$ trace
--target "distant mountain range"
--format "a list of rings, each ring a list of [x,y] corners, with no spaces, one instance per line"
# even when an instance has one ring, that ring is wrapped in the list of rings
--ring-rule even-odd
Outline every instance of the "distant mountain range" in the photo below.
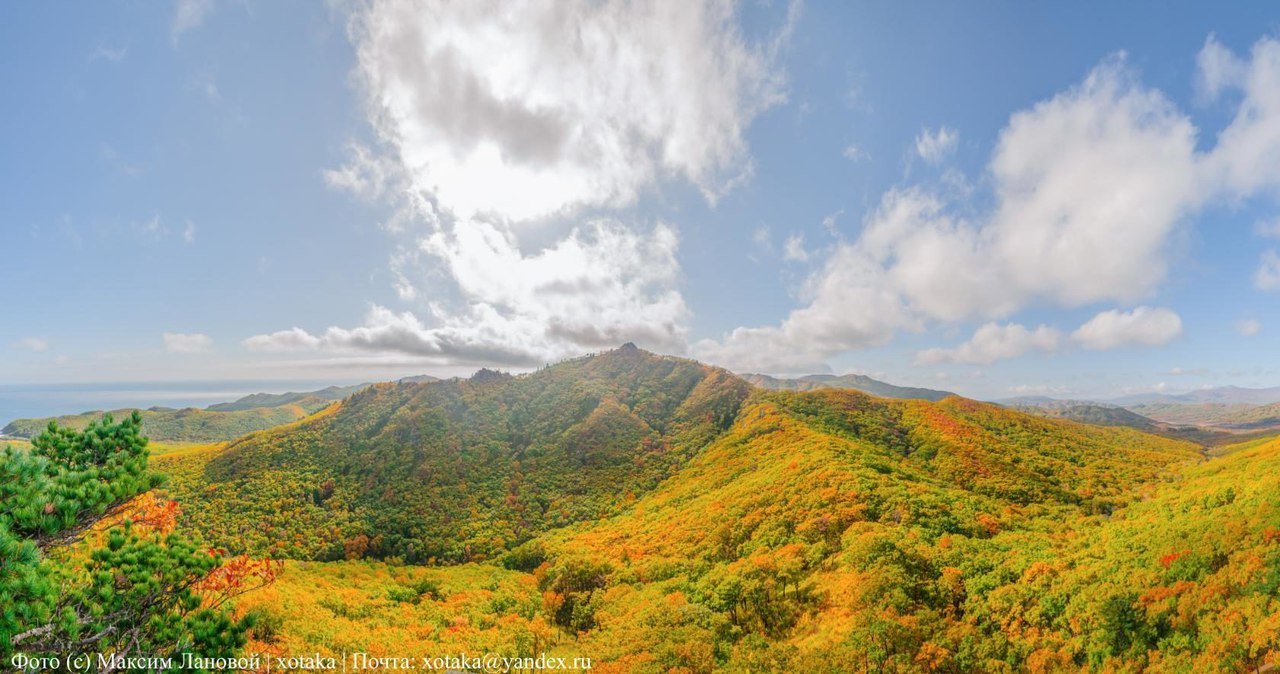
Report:
[[[1039,415],[1107,426],[1123,426],[1207,445],[1218,445],[1280,430],[1280,402],[1267,402],[1280,395],[1280,388],[1252,389],[1237,387],[1221,387],[1180,394],[1146,394],[1139,396],[1127,396],[1110,402],[1056,399],[1044,396],[1028,396],[999,400],[998,404]]]
[[[882,397],[901,399],[916,399],[932,401],[938,401],[957,394],[946,391],[922,388],[904,387],[891,384],[860,374],[832,375],[819,374],[803,376],[798,378],[779,378],[762,374],[746,374],[741,377],[756,387],[774,390],[807,391],[824,388],[838,388],[851,389]]]
[[[1232,386],[1224,386],[1196,390],[1179,394],[1171,394],[1149,393],[1124,396],[1110,400],[1109,402],[1126,407],[1133,405],[1159,403],[1186,404],[1204,403],[1223,404],[1263,405],[1280,402],[1280,387],[1260,388],[1247,388]]]

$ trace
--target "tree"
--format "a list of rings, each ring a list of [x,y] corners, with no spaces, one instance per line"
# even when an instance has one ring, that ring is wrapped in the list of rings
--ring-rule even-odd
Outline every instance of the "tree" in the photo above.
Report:
[[[257,580],[227,579],[229,575],[243,576],[246,562],[225,565],[222,551],[205,549],[171,530],[176,508],[171,503],[157,504],[153,497],[137,499],[162,483],[162,477],[148,470],[147,439],[141,435],[141,418],[136,412],[118,423],[108,415],[81,431],[51,425],[33,440],[29,452],[8,448],[0,458],[0,654],[58,655],[89,650],[121,656],[190,654],[211,657],[232,655],[245,643],[249,620],[234,620],[220,608],[234,593],[274,578],[274,567],[250,568]],[[48,555],[53,549],[70,547],[92,531],[106,543],[90,550],[87,561],[74,554]]]

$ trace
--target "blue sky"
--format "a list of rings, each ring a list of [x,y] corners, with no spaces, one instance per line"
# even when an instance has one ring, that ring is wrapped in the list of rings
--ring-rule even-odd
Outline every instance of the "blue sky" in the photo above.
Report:
[[[473,3],[184,2],[11,5],[0,8],[0,185],[0,280],[8,305],[0,330],[0,383],[190,379],[382,379],[416,373],[465,374],[484,364],[518,370],[627,341],[748,372],[855,372],[989,399],[1031,393],[1095,397],[1216,385],[1280,386],[1272,345],[1280,326],[1280,225],[1280,19],[1264,5],[949,3],[558,3],[499,11]]]

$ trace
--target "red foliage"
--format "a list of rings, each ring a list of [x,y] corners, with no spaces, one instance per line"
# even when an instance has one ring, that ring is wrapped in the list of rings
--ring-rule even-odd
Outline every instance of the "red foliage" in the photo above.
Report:
[[[1160,563],[1164,569],[1168,569],[1174,561],[1190,554],[1190,550],[1183,550],[1181,551],[1168,554],[1160,558]]]

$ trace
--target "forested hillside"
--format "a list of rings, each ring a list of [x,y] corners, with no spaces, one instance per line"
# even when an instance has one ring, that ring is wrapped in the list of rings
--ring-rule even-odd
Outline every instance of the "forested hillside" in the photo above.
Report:
[[[542,531],[605,515],[657,485],[733,422],[750,386],[725,371],[682,359],[658,357],[629,346],[597,356],[570,361],[519,378],[484,370],[469,380],[375,385],[309,420],[244,438],[213,459],[196,479],[174,485],[188,509],[190,523],[227,549],[308,559],[359,557],[397,558],[412,563],[490,558]]]
[[[317,416],[219,447],[161,457],[188,532],[232,550],[315,562],[288,564],[280,584],[239,603],[276,627],[252,646],[273,652],[433,654],[443,647],[518,655],[542,652],[592,657],[600,671],[1235,671],[1267,662],[1276,649],[1280,556],[1280,486],[1252,474],[1276,475],[1280,444],[1259,441],[1207,462],[1200,446],[1131,430],[1047,419],[955,397],[938,402],[878,398],[850,390],[760,391],[725,371],[628,347],[516,377],[483,371],[470,380],[376,385]]]

